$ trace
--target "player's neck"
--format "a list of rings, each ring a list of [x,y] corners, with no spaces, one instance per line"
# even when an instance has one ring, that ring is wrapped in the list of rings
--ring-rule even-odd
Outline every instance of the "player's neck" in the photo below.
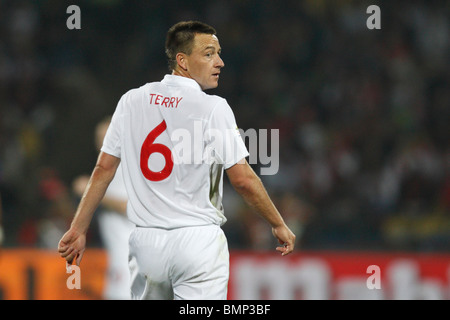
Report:
[[[176,69],[172,71],[172,75],[175,75],[184,77],[188,78],[193,79],[189,73],[188,71],[182,70],[181,70],[177,68],[178,69]]]

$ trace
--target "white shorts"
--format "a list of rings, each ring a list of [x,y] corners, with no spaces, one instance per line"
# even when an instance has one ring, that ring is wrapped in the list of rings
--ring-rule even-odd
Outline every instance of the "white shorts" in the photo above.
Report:
[[[129,264],[131,275],[131,298],[144,300],[151,299],[198,300],[225,300],[227,296],[227,291],[229,275],[229,255],[226,237],[218,225],[189,227],[170,230],[136,227],[130,236]]]

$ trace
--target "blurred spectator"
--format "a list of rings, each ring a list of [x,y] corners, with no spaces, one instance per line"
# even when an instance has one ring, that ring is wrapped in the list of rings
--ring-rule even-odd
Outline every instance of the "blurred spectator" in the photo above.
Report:
[[[36,227],[38,246],[45,248],[54,249],[58,244],[60,237],[62,237],[75,209],[71,194],[55,170],[51,168],[43,168],[41,171],[41,179],[39,183],[39,189],[43,207],[43,212]]]

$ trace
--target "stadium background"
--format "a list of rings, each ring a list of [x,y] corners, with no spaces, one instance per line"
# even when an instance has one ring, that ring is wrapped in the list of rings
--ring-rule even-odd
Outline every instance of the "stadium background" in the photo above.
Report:
[[[449,170],[450,42],[450,4],[446,1],[217,1],[142,1],[104,0],[69,2],[52,0],[32,1],[0,0],[0,193],[2,201],[2,223],[5,235],[0,254],[0,299],[99,298],[105,257],[95,220],[89,233],[90,260],[85,258],[83,273],[84,289],[79,292],[67,292],[64,265],[55,253],[57,243],[72,217],[77,200],[71,191],[71,182],[77,176],[91,171],[97,155],[92,139],[95,125],[103,117],[112,113],[120,96],[129,89],[150,81],[158,81],[168,72],[164,52],[165,33],[178,20],[201,20],[217,28],[225,65],[218,88],[210,92],[226,97],[242,129],[280,129],[280,171],[275,175],[261,177],[280,210],[298,237],[298,250],[294,256],[281,260],[272,252],[275,245],[268,226],[246,207],[226,182],[224,203],[228,220],[224,227],[232,255],[231,298],[357,298],[362,291],[366,298],[425,298],[448,299],[450,295],[450,184]],[[277,284],[263,282],[278,267],[297,277],[289,296],[277,295]],[[366,291],[367,265],[380,265],[384,287],[382,291]],[[67,7],[76,3],[81,9],[81,30],[66,29]],[[381,30],[368,30],[366,8],[373,3],[381,8]],[[308,285],[325,288],[319,293],[308,287],[307,278],[318,280]],[[252,265],[259,270],[253,278],[246,271]],[[321,275],[310,270],[323,270]]]

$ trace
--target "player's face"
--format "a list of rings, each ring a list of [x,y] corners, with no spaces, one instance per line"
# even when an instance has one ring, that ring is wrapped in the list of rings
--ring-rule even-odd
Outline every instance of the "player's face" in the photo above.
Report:
[[[221,70],[224,66],[224,63],[220,56],[221,50],[218,39],[215,35],[205,34],[197,34],[194,39],[194,45],[191,54],[186,57],[186,67],[190,77],[194,79],[200,86],[204,90],[218,87],[219,75]]]

